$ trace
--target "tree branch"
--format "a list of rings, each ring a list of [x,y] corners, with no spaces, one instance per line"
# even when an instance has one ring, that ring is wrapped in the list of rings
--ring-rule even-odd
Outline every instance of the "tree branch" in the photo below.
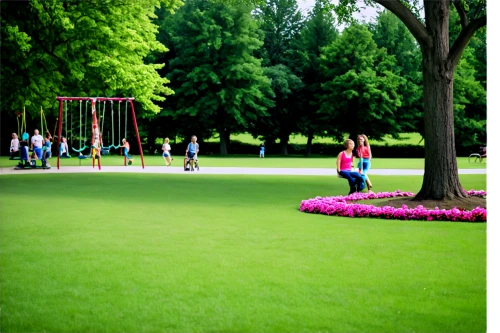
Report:
[[[462,3],[461,4],[460,0],[455,0],[453,1],[452,1],[460,17],[460,21],[462,28],[463,29],[464,29],[468,26],[469,22],[468,23],[467,13],[466,13]]]
[[[463,53],[465,48],[476,31],[487,24],[486,14],[484,16],[479,18],[472,21],[463,29],[451,48],[448,57],[448,68],[453,69],[458,63]]]
[[[393,13],[403,22],[410,32],[416,39],[422,47],[429,45],[431,41],[431,38],[425,26],[417,19],[413,13],[398,0],[374,0],[374,1]]]

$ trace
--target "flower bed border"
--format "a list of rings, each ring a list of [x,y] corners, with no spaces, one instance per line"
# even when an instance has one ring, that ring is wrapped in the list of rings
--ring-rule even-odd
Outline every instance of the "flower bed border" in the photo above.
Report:
[[[411,197],[415,195],[411,192],[403,192],[399,190],[394,192],[362,193],[355,193],[347,196],[317,197],[302,201],[300,207],[300,212],[350,217],[365,217],[391,219],[408,220],[443,221],[466,222],[486,222],[487,212],[486,208],[477,207],[469,211],[455,207],[449,210],[436,208],[434,209],[428,209],[420,205],[415,208],[409,208],[405,204],[400,208],[388,206],[379,207],[369,204],[348,203],[348,201],[389,198],[394,197]],[[485,196],[486,192],[482,190],[478,191],[474,190],[466,191],[470,196]]]

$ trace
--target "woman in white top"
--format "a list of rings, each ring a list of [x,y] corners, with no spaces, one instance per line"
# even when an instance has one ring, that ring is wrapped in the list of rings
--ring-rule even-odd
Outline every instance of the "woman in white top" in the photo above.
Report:
[[[14,156],[18,155],[19,151],[19,141],[18,137],[16,133],[12,133],[12,138],[10,148],[10,159],[13,159],[14,157]]]
[[[169,137],[165,138],[164,143],[162,147],[163,154],[162,155],[165,161],[166,165],[166,166],[170,166],[172,161],[173,161],[173,157],[172,159],[170,153],[171,148],[169,144]]]

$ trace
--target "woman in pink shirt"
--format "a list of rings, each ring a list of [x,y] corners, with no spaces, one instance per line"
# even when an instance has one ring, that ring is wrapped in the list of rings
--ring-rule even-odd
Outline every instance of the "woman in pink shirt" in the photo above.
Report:
[[[354,141],[348,138],[344,143],[345,150],[339,153],[337,159],[337,171],[340,176],[347,179],[349,183],[350,189],[349,194],[362,191],[364,189],[365,185],[364,175],[361,174],[356,171],[351,171],[353,166],[354,158],[353,150],[354,148]]]
[[[357,156],[360,160],[358,163],[358,167],[361,172],[365,177],[368,190],[371,190],[372,184],[367,175],[367,173],[371,166],[371,161],[372,155],[370,146],[368,140],[367,136],[364,134],[362,134],[357,136],[358,143],[358,147],[356,151]]]

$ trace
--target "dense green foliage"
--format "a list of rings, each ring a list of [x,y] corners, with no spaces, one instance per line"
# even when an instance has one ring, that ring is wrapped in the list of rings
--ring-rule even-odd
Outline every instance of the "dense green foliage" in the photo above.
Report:
[[[333,6],[329,0],[318,0],[309,12],[300,12],[296,0],[276,0],[239,2],[187,0],[184,5],[178,0],[104,1],[47,1],[33,0],[24,2],[1,2],[1,97],[2,131],[7,134],[17,127],[14,113],[26,107],[30,132],[40,123],[38,113],[43,106],[51,129],[56,121],[58,107],[55,96],[135,96],[141,136],[148,150],[153,152],[156,139],[168,136],[188,138],[195,133],[201,142],[215,136],[220,139],[220,153],[226,153],[231,142],[231,134],[248,133],[270,144],[279,142],[281,153],[287,154],[291,135],[301,134],[308,138],[305,154],[311,153],[313,139],[323,137],[341,138],[364,132],[371,138],[380,138],[388,134],[398,138],[399,133],[419,131],[423,136],[423,97],[420,47],[401,20],[389,11],[382,11],[374,23],[354,23],[338,32],[338,23],[353,18],[349,15],[357,8],[356,2],[344,0]],[[482,28],[472,38],[455,70],[454,96],[455,136],[459,148],[486,144],[486,28]],[[450,16],[450,41],[457,40],[460,30],[460,15],[453,7]],[[483,1],[467,2],[469,19],[484,13]],[[3,137],[1,147],[4,155],[8,138]],[[415,11],[417,2],[408,0],[408,7]],[[73,126],[79,126],[73,105]]]
[[[342,139],[344,133],[349,133],[351,138],[355,138],[359,134],[364,133],[372,137],[379,138],[386,134],[395,134],[403,131],[403,125],[398,119],[397,112],[405,112],[400,108],[402,96],[396,91],[402,83],[402,78],[393,71],[396,65],[395,57],[387,55],[385,49],[379,49],[374,41],[367,27],[359,24],[353,24],[344,30],[340,37],[323,51],[322,62],[326,80],[322,87],[320,103],[320,111],[325,122],[330,123],[330,134]]]
[[[273,106],[270,81],[264,74],[258,59],[252,53],[262,46],[256,22],[250,17],[251,6],[230,6],[193,0],[187,2],[172,19],[168,26],[172,28],[171,35],[175,57],[169,61],[169,77],[177,94],[169,101],[166,112],[170,114],[193,132],[197,129],[206,132],[215,131],[221,138],[221,155],[226,153],[225,140],[229,139],[230,133],[244,130],[261,117],[267,117],[267,108]]]
[[[164,100],[165,96],[174,92],[165,86],[169,82],[155,71],[163,66],[158,64],[146,64],[143,59],[152,51],[168,51],[165,47],[156,40],[157,27],[150,21],[154,16],[154,8],[162,5],[172,9],[177,8],[182,2],[175,0],[125,0],[120,2],[95,0],[81,1],[32,0],[17,2],[1,2],[2,16],[1,90],[2,112],[21,109],[26,105],[38,111],[41,105],[46,109],[54,108],[56,105],[55,96],[134,96],[144,109],[151,112],[159,112],[159,107],[153,102]]]

